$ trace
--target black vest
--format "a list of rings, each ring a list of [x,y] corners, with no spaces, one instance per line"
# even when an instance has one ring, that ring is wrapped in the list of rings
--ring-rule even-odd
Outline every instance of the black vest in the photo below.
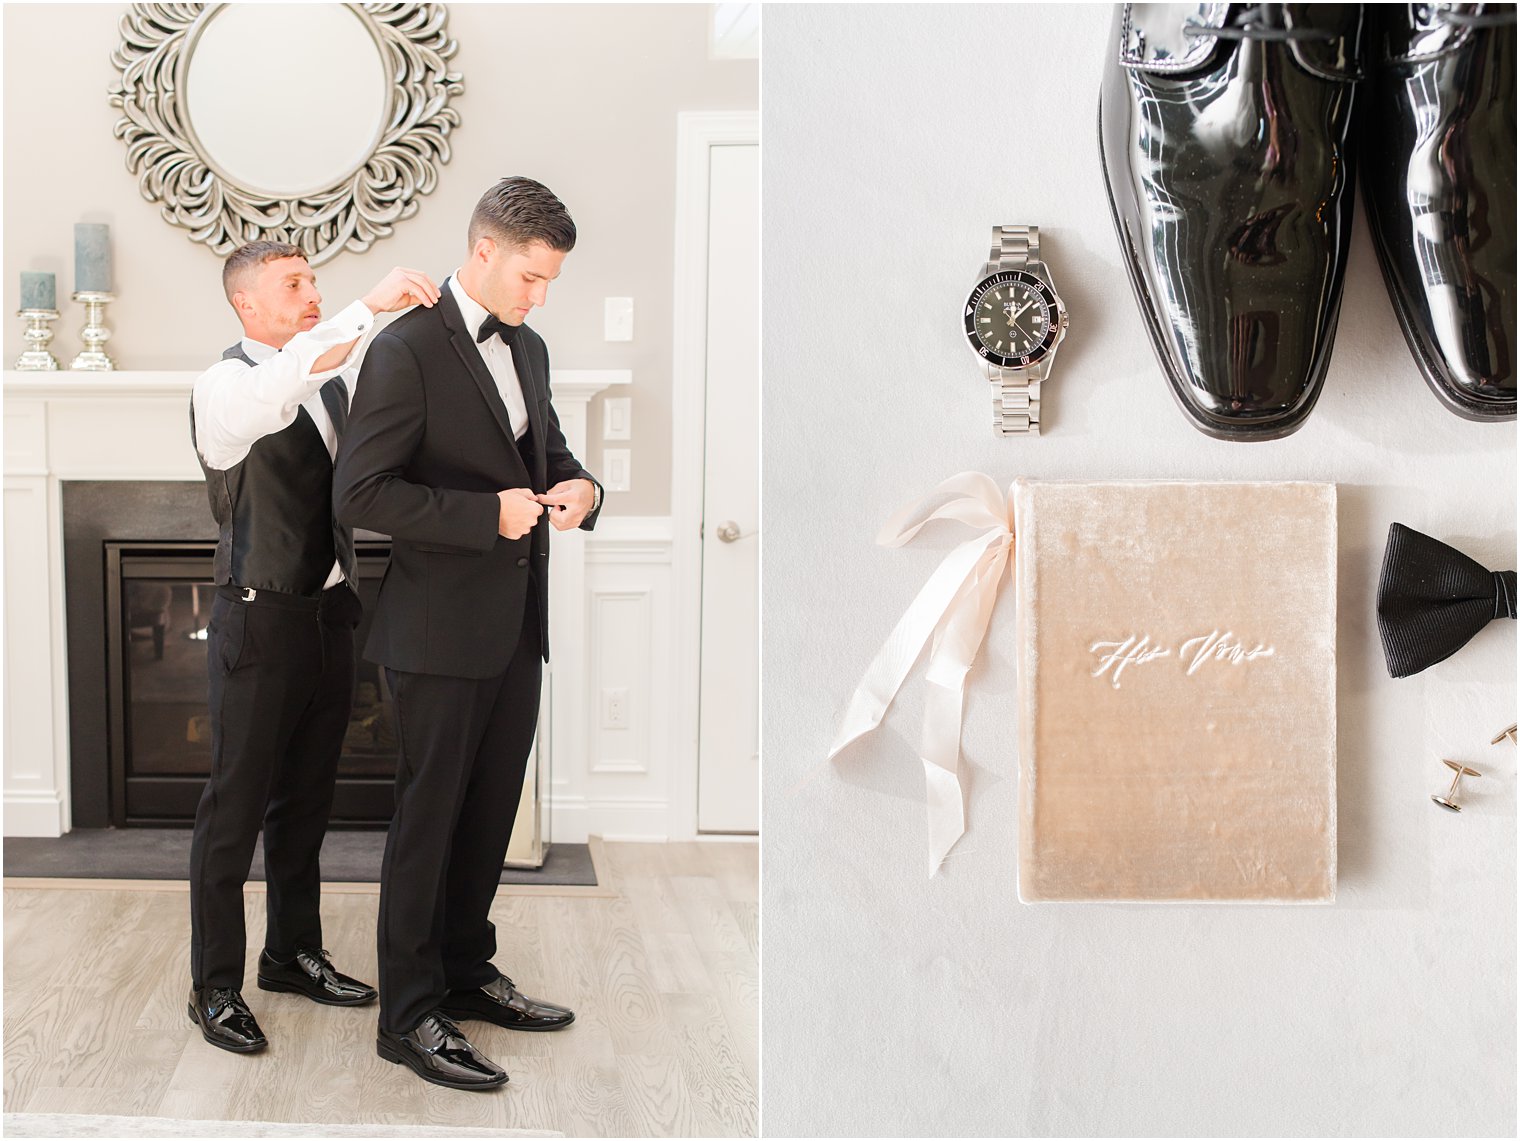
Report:
[[[193,398],[190,411],[192,441],[206,480],[212,513],[220,528],[214,563],[214,582],[318,598],[336,559],[350,584],[356,579],[352,532],[335,520],[332,504],[333,461],[317,427],[303,407],[287,428],[256,440],[244,460],[225,471],[210,468],[200,454],[196,434]],[[223,359],[236,358],[255,366],[238,343],[223,353]]]

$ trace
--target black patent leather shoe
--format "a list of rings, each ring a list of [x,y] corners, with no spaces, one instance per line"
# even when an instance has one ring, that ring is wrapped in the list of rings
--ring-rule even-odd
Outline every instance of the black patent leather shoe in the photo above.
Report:
[[[455,1024],[435,1011],[424,1017],[416,1028],[399,1035],[380,1030],[377,1037],[377,1052],[381,1058],[396,1064],[405,1064],[426,1081],[450,1088],[468,1090],[495,1088],[508,1082],[507,1073],[477,1051]]]
[[[1212,437],[1231,440],[1271,440],[1300,428],[1320,394],[1336,330],[1354,206],[1351,135],[1359,74],[1361,4],[1128,4],[1120,6],[1107,54],[1099,114],[1100,151],[1108,195],[1124,261],[1155,355],[1176,401],[1192,425]]]
[[[440,1005],[439,1010],[450,1018],[485,1020],[508,1029],[532,1031],[547,1031],[561,1029],[574,1021],[575,1014],[567,1008],[527,996],[518,991],[510,978],[498,974],[497,979],[480,988],[450,991]]]
[[[230,988],[200,988],[191,990],[188,1008],[189,1016],[199,1027],[206,1041],[220,1048],[237,1053],[253,1053],[263,1050],[268,1043],[256,1020],[238,990]]]
[[[357,1006],[373,1001],[378,992],[372,987],[337,971],[332,967],[329,952],[321,949],[304,949],[297,952],[295,959],[288,963],[278,963],[265,950],[259,957],[257,985],[263,990],[301,993],[319,1003],[342,1006]]]
[[[1516,20],[1514,4],[1368,5],[1370,71],[1360,175],[1370,229],[1388,290],[1408,345],[1429,387],[1450,411],[1472,421],[1509,421],[1516,417]]]

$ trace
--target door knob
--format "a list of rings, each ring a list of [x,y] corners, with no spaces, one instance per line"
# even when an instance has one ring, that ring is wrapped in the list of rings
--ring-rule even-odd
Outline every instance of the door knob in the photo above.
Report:
[[[718,525],[715,532],[717,538],[722,542],[729,543],[737,541],[741,536],[740,530],[736,522],[726,521]]]

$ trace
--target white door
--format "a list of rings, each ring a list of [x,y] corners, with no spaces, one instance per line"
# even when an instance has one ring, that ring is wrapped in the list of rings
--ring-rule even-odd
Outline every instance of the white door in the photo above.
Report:
[[[702,509],[701,653],[698,773],[698,829],[702,832],[757,832],[759,814],[759,314],[759,147],[751,143],[710,146],[707,252],[705,397],[705,454]]]

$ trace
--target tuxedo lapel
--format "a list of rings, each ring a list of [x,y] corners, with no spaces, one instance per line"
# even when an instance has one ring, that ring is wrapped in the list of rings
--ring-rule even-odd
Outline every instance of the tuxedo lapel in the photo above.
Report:
[[[523,336],[519,334],[510,345],[513,364],[519,378],[528,412],[529,424],[535,442],[542,441],[546,438],[541,403],[547,393],[546,379],[540,376],[532,354],[527,351]]]
[[[476,345],[473,331],[466,328],[463,318],[450,290],[446,288],[441,290],[437,307],[450,336],[451,344],[479,389],[498,425],[508,441],[515,440],[510,419],[499,390]],[[514,349],[514,364],[517,358]]]

